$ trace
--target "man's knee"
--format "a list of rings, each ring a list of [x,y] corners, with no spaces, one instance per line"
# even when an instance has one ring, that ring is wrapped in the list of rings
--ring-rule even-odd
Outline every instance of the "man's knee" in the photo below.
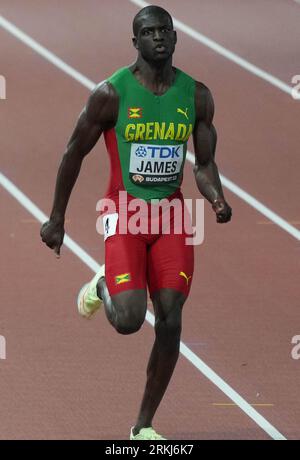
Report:
[[[163,319],[158,318],[156,322],[156,328],[157,332],[161,332],[166,334],[168,337],[173,338],[179,338],[181,333],[182,324],[181,317],[181,309],[177,308],[172,311],[173,312],[169,314]]]
[[[161,349],[170,354],[175,352],[177,353],[179,352],[181,332],[181,317],[179,316],[170,318],[168,317],[163,320],[161,319],[157,319],[155,325],[155,329],[156,339]]]
[[[162,291],[156,296],[155,301],[156,318],[155,329],[157,339],[161,342],[162,345],[169,348],[179,347],[182,324],[182,309],[185,298],[181,294],[171,290],[165,290],[167,291]]]
[[[122,311],[121,313],[118,313],[117,318],[116,330],[121,334],[128,335],[136,332],[140,329],[143,324],[144,320],[145,317],[141,315],[131,311],[130,312],[126,312]]]
[[[181,317],[182,308],[187,297],[183,293],[170,289],[161,289],[155,293],[152,300],[154,305],[156,317],[163,320],[167,318],[172,322],[177,321],[175,320]]]
[[[117,319],[115,327],[118,333],[125,335],[135,333],[140,329],[144,322],[145,317],[147,308],[147,304],[146,293],[142,291],[137,291],[127,292],[127,291],[123,293],[116,296],[112,299],[117,313]]]

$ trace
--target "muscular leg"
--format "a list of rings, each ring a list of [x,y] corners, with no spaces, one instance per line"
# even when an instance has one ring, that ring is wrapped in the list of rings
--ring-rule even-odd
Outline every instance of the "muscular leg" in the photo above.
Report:
[[[181,329],[182,308],[186,298],[184,294],[172,289],[161,289],[154,294],[152,299],[155,313],[155,340],[147,367],[147,381],[137,421],[133,430],[133,434],[137,434],[141,428],[152,426],[152,420],[166,390],[172,375],[178,358],[179,352]]]
[[[117,234],[106,239],[105,244],[105,277],[99,279],[97,286],[97,294],[103,300],[105,312],[109,322],[120,334],[130,334],[135,332],[140,329],[144,321],[147,309],[146,270],[147,247],[145,241],[142,237],[129,234]],[[129,279],[124,283],[116,284],[116,276],[120,274],[128,274]]]
[[[120,334],[130,334],[139,330],[144,322],[147,308],[147,291],[143,289],[130,290],[122,292],[111,297],[108,291],[105,278],[101,278],[98,283],[97,288],[97,294],[103,301],[105,312],[110,323]]]

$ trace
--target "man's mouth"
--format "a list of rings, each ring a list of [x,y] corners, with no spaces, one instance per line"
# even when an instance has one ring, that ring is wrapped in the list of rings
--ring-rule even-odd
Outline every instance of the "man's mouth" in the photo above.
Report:
[[[164,52],[166,51],[166,47],[163,45],[157,45],[155,48],[156,51],[160,52]]]

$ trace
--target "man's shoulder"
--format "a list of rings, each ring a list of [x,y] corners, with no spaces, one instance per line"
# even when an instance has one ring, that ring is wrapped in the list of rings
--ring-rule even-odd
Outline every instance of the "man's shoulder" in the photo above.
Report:
[[[204,92],[210,91],[206,84],[205,84],[187,72],[180,68],[176,67],[175,66],[176,71],[182,76],[194,81],[196,88],[196,90]]]
[[[113,86],[107,81],[103,81],[96,85],[90,96],[85,109],[88,119],[96,123],[100,123],[104,125],[113,125],[117,117],[118,109],[118,95],[115,90]]]
[[[195,96],[195,101],[196,113],[197,119],[204,119],[208,118],[213,117],[214,111],[214,101],[210,90],[203,82],[196,81]]]
[[[117,87],[127,80],[128,77],[130,76],[128,67],[122,67],[118,69],[105,80],[115,87]]]
[[[207,97],[212,94],[211,93],[211,92],[207,85],[200,81],[195,80],[196,92],[196,93],[198,96]]]
[[[174,69],[176,70],[177,76],[177,82],[181,82],[181,83],[190,85],[195,86],[195,79],[191,75],[180,68],[176,67]]]
[[[200,104],[202,107],[207,105],[208,104],[213,103],[213,99],[212,94],[210,90],[203,82],[197,81],[195,83],[195,97],[196,105]]]
[[[112,100],[117,98],[118,96],[113,86],[109,81],[108,79],[97,84],[92,92],[90,99],[93,103],[97,103],[101,102],[102,104],[106,102],[110,102]]]
[[[182,85],[186,87],[191,87],[194,93],[195,97],[196,100],[200,98],[202,100],[211,97],[211,93],[209,87],[208,89],[207,85],[202,82],[197,80],[193,76],[179,68],[176,68],[176,71],[179,75],[178,80],[181,84]]]
[[[182,70],[176,67],[176,71],[180,74],[178,80],[180,81],[180,85],[186,87],[192,88],[195,103],[196,111],[196,116],[198,119],[205,117],[206,110],[211,107],[213,108],[213,98],[210,90],[207,85],[202,82],[195,79],[190,75]]]

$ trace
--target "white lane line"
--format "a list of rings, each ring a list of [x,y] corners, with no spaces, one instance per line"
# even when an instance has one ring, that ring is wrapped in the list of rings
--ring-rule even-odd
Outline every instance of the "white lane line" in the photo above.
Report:
[[[82,74],[67,64],[57,56],[21,30],[12,23],[7,20],[2,16],[0,16],[0,26],[2,27],[10,33],[32,49],[55,66],[57,67],[84,86],[91,90],[95,87],[95,83],[90,80]]]
[[[0,171],[0,183],[4,189],[12,195],[24,208],[40,222],[42,223],[48,220],[48,216],[39,209],[29,198],[4,175]],[[64,244],[83,262],[92,270],[96,272],[100,270],[100,265],[86,252],[72,239],[67,235],[65,235]]]
[[[266,206],[233,182],[221,174],[220,175],[221,180],[224,187],[225,187],[260,213],[266,217],[286,232],[292,236],[300,242],[300,231]],[[195,163],[195,155],[188,150],[186,159],[193,164]]]
[[[91,90],[95,87],[96,83],[90,80],[85,76],[64,62],[53,53],[26,34],[13,24],[1,16],[0,17],[0,25],[6,30],[22,42],[31,48],[54,65],[90,90]],[[277,214],[271,210],[231,181],[224,176],[220,175],[223,185],[240,198],[276,224],[298,240],[300,240],[300,231],[291,225]],[[187,156],[187,160],[194,164],[195,158],[191,152],[188,152]]]
[[[286,438],[260,414],[243,398],[219,376],[203,361],[191,350],[182,342],[180,342],[180,351],[182,355],[215,385],[261,428],[272,438],[278,440],[285,440]],[[12,182],[4,175],[0,171],[0,183],[5,190],[13,197],[32,215],[41,223],[45,222],[48,218],[46,214],[42,211]],[[95,273],[100,270],[100,265],[72,239],[66,234],[63,243],[84,263]],[[154,316],[148,309],[146,319],[154,327]]]
[[[253,197],[248,193],[230,180],[226,178],[221,174],[220,175],[222,185],[240,198],[269,219],[282,229],[299,241],[300,241],[300,231],[295,227],[281,217],[259,201]]]
[[[293,88],[281,80],[267,72],[231,51],[226,48],[215,41],[202,34],[191,27],[180,21],[173,16],[172,15],[174,25],[177,29],[211,49],[249,72],[266,81],[272,85],[278,88],[284,92],[292,96],[292,92]],[[142,8],[151,4],[143,0],[128,0],[132,3]]]

